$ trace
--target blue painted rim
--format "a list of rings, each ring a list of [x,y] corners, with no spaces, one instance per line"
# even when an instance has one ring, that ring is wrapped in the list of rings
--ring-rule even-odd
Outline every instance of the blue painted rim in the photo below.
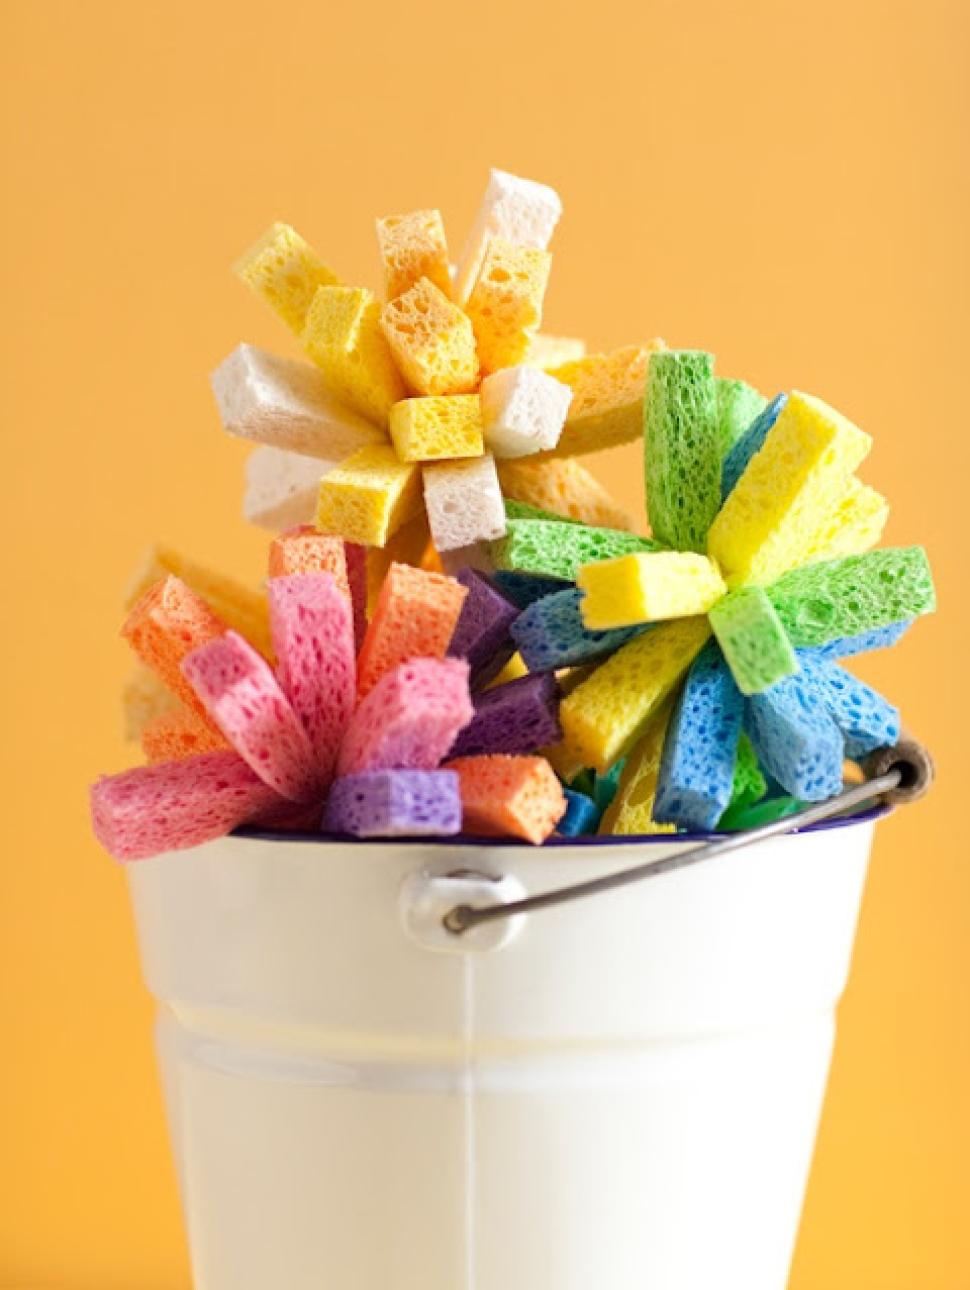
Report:
[[[448,847],[489,848],[527,847],[531,850],[554,848],[617,848],[648,845],[668,845],[672,842],[701,843],[736,834],[716,832],[665,834],[552,837],[536,848],[521,839],[477,836],[464,834],[446,835],[358,838],[345,834],[277,831],[244,826],[234,831],[231,836],[250,840],[319,844],[420,846],[439,845]],[[876,821],[891,813],[892,806],[878,804],[856,814],[823,821],[801,830],[793,829],[790,834],[808,834],[838,830]]]

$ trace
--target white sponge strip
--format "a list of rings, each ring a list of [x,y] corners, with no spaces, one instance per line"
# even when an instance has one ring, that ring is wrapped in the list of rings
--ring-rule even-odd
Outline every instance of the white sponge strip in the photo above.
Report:
[[[505,532],[505,511],[494,458],[487,453],[479,458],[430,464],[423,468],[424,497],[434,546],[440,552],[451,551],[501,537]]]
[[[454,300],[464,305],[479,273],[488,242],[497,236],[517,246],[546,250],[562,211],[559,195],[549,186],[515,176],[493,168],[484,197],[457,265],[454,288]]]
[[[499,370],[485,378],[481,386],[481,400],[485,442],[496,458],[512,459],[556,448],[573,395],[571,388],[543,371],[531,366],[517,366]]]

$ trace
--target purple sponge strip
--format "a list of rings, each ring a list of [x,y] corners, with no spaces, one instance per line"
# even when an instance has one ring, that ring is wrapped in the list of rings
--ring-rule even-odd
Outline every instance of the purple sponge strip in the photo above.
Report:
[[[458,773],[447,770],[378,770],[340,778],[331,785],[325,816],[325,830],[362,837],[389,837],[407,835],[450,835],[460,832],[462,813]]]
[[[488,690],[475,698],[475,714],[470,723],[460,732],[451,753],[452,758],[485,754],[524,754],[560,741],[562,733],[558,718],[559,690],[554,677],[547,673],[526,676]]]
[[[497,675],[514,652],[514,646],[508,631],[520,610],[500,591],[483,572],[465,567],[457,573],[456,580],[468,590],[448,651],[451,657],[467,658],[470,669],[470,684],[474,690],[483,687]]]

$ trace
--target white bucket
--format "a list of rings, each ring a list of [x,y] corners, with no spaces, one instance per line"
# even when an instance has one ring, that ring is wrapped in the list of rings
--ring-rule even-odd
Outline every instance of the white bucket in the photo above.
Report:
[[[752,1290],[782,1290],[786,1282],[831,1054],[835,1007],[846,981],[876,811],[865,818],[765,842],[749,850],[607,894],[452,937],[439,924],[445,908],[547,889],[662,856],[686,845],[669,837],[546,846],[335,842],[238,836],[129,867],[146,979],[159,1004],[158,1041],[197,1290]],[[445,879],[439,876],[470,870],[506,881]]]

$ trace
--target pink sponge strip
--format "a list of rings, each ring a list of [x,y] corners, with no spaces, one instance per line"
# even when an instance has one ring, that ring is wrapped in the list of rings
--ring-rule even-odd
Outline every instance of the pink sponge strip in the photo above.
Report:
[[[305,729],[313,750],[313,763],[320,786],[326,786],[332,777],[340,741],[352,714],[356,697],[356,664],[352,611],[349,597],[329,572],[273,578],[268,583],[271,631],[279,684]]]
[[[471,719],[474,712],[469,693],[469,667],[467,661],[456,659],[415,658],[387,672],[362,701],[348,728],[340,752],[338,773],[343,776],[379,769],[434,769],[449,752],[459,732]]]
[[[218,727],[242,758],[267,783],[281,795],[296,801],[309,801],[319,787],[311,744],[298,718],[265,660],[236,632],[231,631],[191,652],[182,662],[182,672]]]
[[[193,847],[229,833],[233,828],[281,804],[278,796],[232,751],[218,751],[158,765],[142,767],[99,779],[91,789],[92,822],[97,838],[113,857],[123,861],[144,859],[168,851]]]

